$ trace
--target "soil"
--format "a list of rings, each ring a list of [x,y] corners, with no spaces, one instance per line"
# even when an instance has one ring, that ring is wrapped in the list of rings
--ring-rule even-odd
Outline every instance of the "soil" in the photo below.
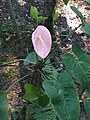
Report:
[[[90,6],[86,1],[80,0],[71,0],[66,7],[63,3],[62,0],[57,0],[56,5],[56,7],[54,6],[55,0],[49,0],[49,2],[46,1],[48,0],[25,0],[27,1],[19,0],[12,0],[13,9],[14,9],[17,22],[19,27],[20,33],[20,39],[18,40],[14,31],[10,15],[8,10],[7,1],[3,0],[0,3],[0,25],[3,28],[2,33],[0,37],[0,64],[11,61],[17,61],[17,59],[21,59],[26,57],[29,52],[33,50],[30,49],[31,45],[31,34],[34,29],[36,25],[35,21],[31,19],[29,10],[30,8],[30,4],[34,5],[38,8],[39,12],[40,15],[44,15],[48,17],[50,22],[49,26],[51,26],[52,22],[50,17],[51,13],[54,8],[59,12],[60,16],[56,22],[54,23],[54,27],[50,29],[53,39],[53,43],[56,43],[60,45],[60,51],[57,51],[55,55],[54,60],[57,61],[59,60],[60,52],[63,48],[64,50],[68,49],[71,46],[73,42],[77,42],[89,55],[90,53],[90,38],[88,38],[85,34],[84,35],[80,29],[76,29],[78,30],[76,31],[73,30],[81,24],[80,20],[77,16],[70,8],[71,5],[75,6],[80,10],[90,24]],[[0,67],[0,78],[2,85],[0,85],[0,89],[3,90],[7,90],[9,86],[13,83],[18,79],[26,74],[24,69],[25,69],[21,62],[18,62],[10,64],[10,66],[4,66]],[[9,104],[9,108],[11,108],[12,104],[14,104],[18,105],[18,98],[22,92],[21,93],[22,89],[23,83],[27,81],[26,77],[21,83],[19,83],[12,88],[8,93]],[[82,102],[81,105],[81,112],[79,120],[86,120],[86,116],[84,108]],[[76,84],[78,91],[79,95],[82,95],[82,90],[80,85]],[[58,68],[58,65],[54,66]],[[47,27],[47,22],[45,24]],[[7,29],[6,27],[7,24]],[[53,33],[52,31],[53,28]]]

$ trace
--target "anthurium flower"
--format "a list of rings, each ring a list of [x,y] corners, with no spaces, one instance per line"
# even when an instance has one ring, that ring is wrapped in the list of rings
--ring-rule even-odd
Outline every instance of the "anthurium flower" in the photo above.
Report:
[[[46,58],[50,51],[52,43],[52,40],[51,35],[48,29],[44,26],[40,26],[42,25],[38,26],[34,32],[32,34],[32,41],[34,48],[35,52],[43,59]]]

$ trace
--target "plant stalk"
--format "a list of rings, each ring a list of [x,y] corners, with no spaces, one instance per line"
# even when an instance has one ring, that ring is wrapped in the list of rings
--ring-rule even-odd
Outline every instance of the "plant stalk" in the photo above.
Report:
[[[15,15],[12,5],[11,0],[7,0],[9,10],[11,18],[12,18],[12,22],[14,27],[14,29],[18,38],[21,37],[19,35],[19,31],[18,26],[16,22]]]

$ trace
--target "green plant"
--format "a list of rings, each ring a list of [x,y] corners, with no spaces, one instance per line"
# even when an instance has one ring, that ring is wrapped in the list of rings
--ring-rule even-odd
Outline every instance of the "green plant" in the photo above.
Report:
[[[21,78],[11,85],[6,91],[7,92],[18,82],[28,76],[30,77],[30,81],[29,82],[24,84],[24,88],[25,92],[21,99],[22,100],[21,104],[22,108],[18,108],[14,106],[15,111],[17,112],[11,112],[12,116],[14,120],[20,119],[24,119],[29,120],[29,119],[40,120],[57,120],[55,119],[64,120],[77,120],[79,119],[80,111],[80,101],[84,103],[84,105],[87,115],[87,120],[89,120],[90,118],[90,114],[89,116],[90,110],[90,62],[90,58],[77,44],[73,44],[72,47],[72,51],[64,53],[61,56],[63,67],[63,68],[59,70],[55,68],[52,64],[51,59],[50,59],[55,52],[55,49],[51,49],[51,44],[52,42],[51,35],[47,28],[43,26],[41,26],[41,28],[34,31],[32,35],[32,41],[34,48],[35,51],[30,52],[26,57],[25,59],[21,59],[16,62],[23,61],[24,66],[26,67],[29,72],[30,73]],[[5,92],[1,91],[0,98],[1,103],[2,103],[0,107],[1,112],[0,119],[7,120],[8,115],[7,106],[7,98]],[[33,6],[31,6],[30,12],[33,19],[37,21],[37,26],[39,21],[40,22],[46,19],[46,17],[39,16],[37,8]],[[75,7],[71,7],[78,15],[81,19],[83,24],[84,24],[84,30],[82,25],[83,32],[85,29],[85,31],[89,36],[88,32],[87,27],[85,27],[87,23],[82,15]],[[77,89],[75,85],[75,82],[80,85],[81,85],[83,92],[82,97],[84,93],[87,97],[82,99],[78,94]],[[57,13],[53,13],[52,15],[53,21],[57,19],[58,17]],[[0,66],[2,66],[6,65],[11,63],[10,62],[2,65]],[[67,5],[67,1],[63,1],[66,3]]]
[[[39,15],[38,9],[34,6],[31,6],[30,9],[30,14],[33,19],[37,21],[37,25],[38,27],[38,22],[45,21],[47,18],[48,17],[40,16]]]
[[[73,78],[80,84],[81,84],[83,91],[84,93],[85,91],[86,97],[87,95],[86,99],[81,100],[84,102],[84,106],[86,110],[87,115],[88,115],[87,119],[89,120],[90,118],[89,114],[87,113],[90,113],[90,107],[89,109],[90,101],[89,103],[90,99],[90,72],[89,74],[90,68],[90,57],[81,49],[80,48],[80,47],[75,44],[74,44],[72,48],[72,50],[74,54],[66,53],[65,52],[62,56],[62,60],[64,64],[65,65],[67,70],[72,77]]]
[[[71,7],[71,8],[80,18],[82,22],[81,30],[89,36],[90,36],[90,24],[87,23],[89,22],[87,22],[82,14],[76,7],[72,6]]]
[[[31,92],[27,95],[30,96],[31,96],[31,93],[34,94],[36,93],[37,99],[36,102],[37,100],[38,102],[39,96],[46,93],[48,95],[50,103],[53,105],[53,109],[56,111],[56,115],[60,118],[58,119],[67,120],[71,120],[73,119],[78,120],[80,112],[79,98],[75,85],[73,81],[77,81],[79,85],[80,83],[81,85],[83,90],[88,97],[88,99],[85,99],[81,101],[84,102],[86,111],[88,115],[89,109],[90,108],[87,108],[89,104],[90,90],[89,69],[90,71],[90,58],[77,44],[73,44],[72,50],[73,54],[71,53],[64,53],[62,56],[62,61],[64,64],[66,68],[66,70],[64,70],[59,73],[58,70],[55,69],[50,62],[50,60],[46,60],[43,67],[39,69],[41,76],[39,79],[42,79],[43,83],[42,81],[41,91],[37,96],[37,93],[36,92],[32,91],[33,92],[29,91]],[[46,105],[48,104],[48,100],[46,103],[47,103]],[[75,114],[73,116],[73,113],[77,113]],[[42,90],[44,88],[45,91]],[[36,101],[35,100],[33,100],[34,102]],[[27,92],[25,93],[26,95],[27,93]],[[42,87],[43,85],[43,88]],[[25,99],[25,96],[24,97]]]
[[[86,0],[89,4],[90,4],[90,0]]]
[[[67,5],[69,1],[70,0],[63,0],[64,4]]]

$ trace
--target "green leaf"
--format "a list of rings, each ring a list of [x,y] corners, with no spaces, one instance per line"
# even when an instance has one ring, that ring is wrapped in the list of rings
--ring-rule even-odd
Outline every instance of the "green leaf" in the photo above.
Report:
[[[39,96],[38,99],[38,104],[43,107],[44,107],[49,103],[49,99],[47,95],[41,95],[43,96]]]
[[[47,17],[39,16],[37,18],[38,21],[43,21],[47,19]]]
[[[86,0],[89,4],[90,4],[90,0]]]
[[[59,13],[55,11],[53,12],[52,13],[53,22],[58,19],[59,15]]]
[[[31,84],[27,84],[27,82],[24,86],[25,90],[25,96],[24,94],[23,98],[30,101],[33,101],[37,99],[40,93],[40,88],[35,86]]]
[[[29,65],[31,63],[32,64],[36,64],[37,62],[36,57],[36,53],[34,52],[32,52],[29,54],[28,55],[24,60],[24,65]]]
[[[82,14],[76,7],[72,6],[71,7],[71,8],[80,18],[83,24],[85,21],[85,19]]]
[[[38,14],[38,9],[36,7],[32,6],[31,5],[30,11],[31,17],[36,20],[37,20]]]
[[[69,1],[70,0],[63,0],[65,5],[67,5]]]
[[[86,63],[84,64],[87,64],[89,68],[90,64],[90,57],[86,54],[87,53],[83,51],[77,44],[73,44],[72,49],[73,53],[75,54],[79,61],[82,61]]]
[[[0,91],[0,120],[8,120],[8,105],[7,96],[5,92]]]
[[[86,54],[87,53],[83,51],[77,44],[73,44],[72,49],[73,52],[76,56],[79,61],[80,64],[84,72],[87,76],[87,80],[88,80],[86,87],[86,90],[85,90],[88,96],[90,96],[90,84],[88,76],[90,69],[90,57]],[[80,76],[83,76],[83,72],[82,75]]]
[[[89,100],[85,100],[84,103],[84,107],[86,112],[87,118],[87,120],[90,120],[90,98]]]
[[[90,72],[90,56],[86,54],[87,53],[83,51],[77,44],[73,44],[72,49],[73,52],[76,56],[79,61],[81,61],[81,65],[86,73],[87,75],[89,70]]]
[[[90,36],[90,24],[88,24],[82,14],[76,7],[72,6],[71,7],[71,8],[80,18],[82,22],[82,25],[81,30],[86,34]]]
[[[61,119],[59,120],[78,120],[79,116],[80,108],[79,104],[79,100],[77,92],[73,81],[70,75],[65,71],[60,74],[60,78],[55,84],[55,80],[54,82],[47,80],[46,79],[43,83],[43,86],[53,105],[57,113],[59,118]]]
[[[88,83],[88,80],[85,69],[84,70],[85,66],[84,63],[85,65],[85,63],[75,59],[76,58],[72,57],[74,56],[69,53],[64,53],[62,56],[62,60],[67,70],[71,75],[73,77],[77,80],[78,80],[78,82],[84,87],[82,88],[86,88]]]
[[[82,24],[81,30],[86,34],[90,36],[90,24],[89,24],[86,22],[85,21],[83,26]]]

